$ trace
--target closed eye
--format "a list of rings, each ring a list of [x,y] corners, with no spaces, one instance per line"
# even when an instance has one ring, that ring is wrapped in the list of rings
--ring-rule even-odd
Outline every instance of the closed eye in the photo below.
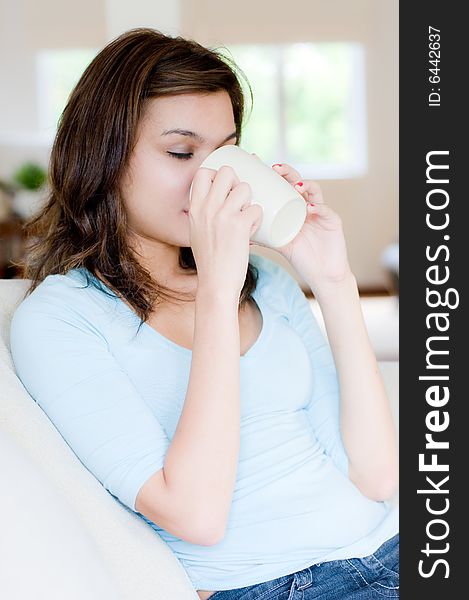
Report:
[[[191,158],[193,155],[193,153],[183,153],[169,152],[168,150],[168,154],[175,158],[182,160],[186,160]]]

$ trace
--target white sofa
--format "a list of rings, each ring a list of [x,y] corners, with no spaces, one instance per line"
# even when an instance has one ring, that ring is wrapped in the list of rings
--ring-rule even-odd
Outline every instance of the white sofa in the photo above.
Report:
[[[2,597],[12,600],[199,600],[182,566],[170,549],[147,523],[117,502],[81,463],[40,408],[31,398],[15,374],[9,351],[9,323],[14,309],[23,297],[29,282],[24,280],[0,280],[0,470],[2,474],[2,491],[0,497],[0,588]],[[397,420],[397,363],[388,362],[381,365]]]
[[[15,374],[9,351],[9,323],[14,309],[21,300],[29,283],[24,280],[0,280],[0,471],[2,475],[2,492],[0,496],[0,597],[11,600],[199,600],[181,564],[163,540],[141,519],[118,503],[76,457],[44,413],[28,394]]]

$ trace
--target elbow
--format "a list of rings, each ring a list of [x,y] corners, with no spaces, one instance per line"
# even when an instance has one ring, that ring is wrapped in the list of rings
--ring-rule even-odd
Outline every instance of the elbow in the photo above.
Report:
[[[215,505],[208,504],[205,497],[204,505],[197,513],[195,531],[195,535],[198,540],[197,545],[212,546],[221,542],[225,537],[228,525],[229,511],[231,505],[222,510],[219,505]]]
[[[201,531],[192,532],[191,539],[187,540],[194,544],[204,546],[212,546],[217,544],[221,542],[225,536],[225,532],[220,530],[212,530],[207,528]]]
[[[218,530],[213,532],[208,532],[210,533],[206,534],[201,543],[201,545],[207,546],[211,546],[215,545],[219,543],[224,539],[225,535],[225,531]]]
[[[397,492],[398,488],[398,480],[395,478],[380,478],[380,480],[369,486],[366,490],[362,491],[363,494],[372,500],[379,501],[384,501],[388,500]]]
[[[219,526],[211,520],[201,520],[199,525],[191,528],[190,540],[185,538],[192,543],[203,546],[212,546],[218,544],[224,539],[226,532],[226,528]]]
[[[350,478],[362,494],[368,498],[375,501],[385,501],[391,499],[397,491],[399,486],[399,477],[397,469],[391,469],[388,471],[381,471],[374,476],[362,477],[355,477],[355,479],[351,473]]]

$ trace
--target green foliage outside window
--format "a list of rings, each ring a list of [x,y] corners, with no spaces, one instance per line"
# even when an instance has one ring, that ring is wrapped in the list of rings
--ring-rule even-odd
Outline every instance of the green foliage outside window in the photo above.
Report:
[[[253,90],[254,102],[252,113],[246,125],[242,143],[248,149],[268,161],[284,160],[293,164],[332,165],[344,166],[357,160],[354,152],[358,145],[354,135],[362,115],[353,113],[353,108],[360,104],[354,96],[357,88],[357,51],[354,44],[339,43],[300,43],[281,45],[246,45],[229,47],[229,52],[247,76]]]

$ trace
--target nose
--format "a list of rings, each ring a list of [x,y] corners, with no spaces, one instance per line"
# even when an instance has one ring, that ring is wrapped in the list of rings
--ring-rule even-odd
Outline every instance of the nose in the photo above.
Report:
[[[190,185],[189,194],[189,204],[191,201],[192,195],[193,179]]]

